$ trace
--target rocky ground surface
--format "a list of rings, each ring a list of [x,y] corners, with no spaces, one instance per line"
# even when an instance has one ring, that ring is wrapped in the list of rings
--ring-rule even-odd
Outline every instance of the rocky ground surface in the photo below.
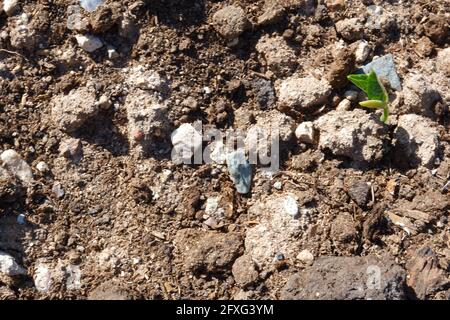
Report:
[[[0,299],[402,299],[450,299],[450,147],[449,116],[450,90],[449,6],[446,1],[358,0],[147,0],[95,1],[1,0],[0,5]],[[198,120],[222,130],[229,128],[247,130],[257,125],[280,129],[280,170],[274,174],[257,166],[231,166],[242,154],[226,154],[227,168],[216,151],[213,164],[185,165],[171,158],[172,145],[200,150],[208,144],[187,139],[199,135],[193,124]],[[380,111],[357,106],[366,97],[346,80],[346,75],[358,69],[375,69],[389,89],[391,114],[387,123],[379,121]]]

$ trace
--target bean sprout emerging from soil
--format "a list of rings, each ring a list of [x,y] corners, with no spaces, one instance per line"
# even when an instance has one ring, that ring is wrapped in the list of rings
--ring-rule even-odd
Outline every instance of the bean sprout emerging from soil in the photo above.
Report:
[[[389,115],[388,100],[388,95],[386,90],[384,86],[373,69],[369,74],[352,74],[347,76],[348,80],[366,93],[368,100],[360,102],[359,104],[364,107],[370,108],[383,109],[383,113],[380,119],[384,124],[387,120]]]

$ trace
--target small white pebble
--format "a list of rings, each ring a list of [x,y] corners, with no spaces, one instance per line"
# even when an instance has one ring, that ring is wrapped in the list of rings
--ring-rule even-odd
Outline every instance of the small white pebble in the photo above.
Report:
[[[314,142],[315,136],[315,131],[313,123],[314,122],[306,121],[299,124],[295,131],[295,134],[298,140],[301,142],[312,144]]]
[[[208,87],[204,87],[203,90],[205,94],[211,94],[212,90]]]
[[[370,47],[367,41],[363,40],[362,40],[357,47],[355,51],[355,55],[356,61],[357,63],[361,63],[365,62],[369,55],[370,51]]]
[[[282,183],[279,181],[278,181],[274,183],[273,186],[275,189],[280,190],[281,190],[282,186]]]
[[[343,99],[338,105],[336,108],[336,110],[341,111],[349,111],[351,107],[351,101],[347,99]]]
[[[314,258],[314,256],[309,250],[305,249],[306,250],[303,250],[298,254],[296,258],[300,261],[305,263],[309,263],[313,262]]]
[[[288,215],[289,215],[294,218],[297,218],[299,211],[297,202],[295,198],[289,195],[284,200],[284,204],[283,202],[284,208],[284,209]]]
[[[16,10],[18,6],[18,0],[4,0],[3,3],[3,9],[6,14],[6,15],[10,16],[13,15]]]
[[[98,106],[102,109],[108,109],[110,108],[112,104],[110,100],[107,95],[103,95],[99,98],[98,102]]]
[[[36,166],[36,169],[39,171],[44,173],[49,171],[50,170],[49,166],[44,162],[43,161],[39,162]]]
[[[119,55],[115,48],[109,46],[107,49],[108,59],[113,60],[111,59],[115,59],[119,57]]]
[[[97,37],[92,35],[87,35],[77,34],[79,35],[75,35],[75,37],[79,46],[85,51],[90,53],[95,51],[103,46],[103,44],[101,40]]]

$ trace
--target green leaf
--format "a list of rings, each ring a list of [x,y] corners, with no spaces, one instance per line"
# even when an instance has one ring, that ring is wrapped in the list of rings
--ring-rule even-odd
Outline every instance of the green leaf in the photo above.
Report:
[[[352,74],[347,76],[347,79],[350,81],[367,94],[368,90],[368,75],[366,74]]]
[[[387,95],[386,91],[384,87],[379,80],[375,72],[375,71],[372,70],[368,77],[368,89],[367,93],[369,100],[379,100],[385,102],[387,102]]]
[[[381,117],[381,121],[386,122],[388,118],[389,114],[388,103],[388,95],[386,90],[373,70],[368,74],[352,74],[347,76],[347,79],[355,85],[366,93],[368,100],[359,103],[361,106],[371,108],[383,108],[383,114]]]
[[[369,100],[377,100],[386,103],[388,102],[388,98],[387,93],[384,87],[377,77],[376,73],[372,70],[369,74],[353,74],[347,76],[348,80],[364,91],[368,97]]]

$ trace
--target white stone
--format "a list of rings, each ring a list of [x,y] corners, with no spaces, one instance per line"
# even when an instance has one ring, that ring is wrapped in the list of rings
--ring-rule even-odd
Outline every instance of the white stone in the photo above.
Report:
[[[280,105],[291,108],[306,109],[312,106],[324,103],[331,92],[331,87],[329,83],[324,80],[318,80],[311,76],[304,77],[292,76],[282,81],[278,88],[277,93]]]
[[[14,13],[17,8],[18,4],[18,0],[3,0],[3,9],[6,14],[6,15],[10,16],[14,14]]]
[[[66,284],[67,291],[68,290],[77,290],[81,288],[81,270],[79,266],[74,265],[70,265],[65,268],[65,269],[67,277]]]
[[[0,251],[0,273],[4,274],[8,276],[13,276],[24,275],[26,274],[26,270],[22,267],[18,265],[14,258],[10,255],[4,252]]]
[[[33,278],[36,289],[40,292],[45,293],[49,291],[52,285],[52,279],[51,274],[49,269],[46,265],[42,264],[38,264],[35,268],[34,274]]]
[[[182,162],[190,165],[192,156],[195,155],[200,156],[200,159],[195,159],[201,161],[202,155],[201,151],[202,147],[202,137],[200,133],[190,124],[187,123],[183,124],[174,131],[171,136],[171,139],[173,147],[172,156],[172,160],[176,163]]]
[[[320,131],[319,138],[319,146],[322,151],[328,150],[336,156],[348,157],[358,163],[367,163],[381,160],[386,149],[388,129],[380,120],[377,114],[371,114],[361,109],[355,109],[351,111],[331,111],[314,121],[314,126]]]
[[[361,40],[358,45],[355,51],[355,58],[356,62],[360,64],[365,62],[368,57],[370,53],[370,47],[367,41],[365,40]]]
[[[73,132],[77,130],[88,120],[94,117],[99,111],[96,94],[92,84],[88,86],[82,86],[72,90],[67,94],[55,95],[51,102],[52,107],[50,116],[54,124],[64,131],[69,132]]]
[[[49,171],[50,169],[49,167],[45,162],[41,161],[36,165],[36,169],[39,171],[44,173]]]
[[[211,143],[205,149],[205,157],[208,151],[209,153],[209,157],[211,161],[217,164],[225,164],[226,162],[227,156],[229,152],[224,144],[221,140],[216,140]]]
[[[3,152],[0,157],[5,167],[18,178],[23,182],[27,184],[31,183],[33,180],[33,176],[32,171],[29,165],[22,159],[18,153],[11,149],[10,149]]]
[[[440,98],[440,94],[435,85],[433,77],[419,73],[413,73],[411,72],[405,77],[404,82],[403,97],[404,95],[403,108],[406,113],[413,113],[430,116],[433,116],[433,106]]]
[[[341,111],[349,111],[351,107],[351,101],[347,99],[343,99],[338,105],[336,108],[336,110]]]
[[[168,85],[167,80],[154,70],[148,69],[141,65],[138,65],[133,67],[129,70],[128,75],[126,79],[127,84],[132,87],[136,87],[145,90],[149,90],[153,91],[164,92],[168,90]]]
[[[295,218],[298,216],[299,210],[298,205],[296,200],[293,196],[289,195],[284,199],[283,206],[284,204],[284,208],[287,214],[294,218]]]
[[[310,144],[314,142],[315,135],[315,131],[313,123],[314,122],[306,121],[298,125],[298,126],[295,131],[295,134],[297,138],[300,142],[308,143]]]
[[[447,48],[439,51],[436,58],[436,66],[438,70],[439,71],[443,72],[447,77],[450,77],[450,47]]]
[[[119,57],[119,55],[115,48],[109,46],[107,50],[108,58],[109,59],[115,59]]]
[[[282,186],[282,183],[279,181],[278,181],[274,183],[273,186],[275,189],[280,190],[281,190]]]
[[[75,36],[75,37],[79,46],[85,51],[90,53],[95,51],[103,46],[103,42],[97,37],[92,35],[85,35],[79,34]]]
[[[108,109],[110,108],[112,104],[110,99],[109,99],[107,95],[102,95],[99,99],[97,103],[100,108],[103,109]]]
[[[222,216],[224,211],[222,208],[220,208],[219,204],[221,197],[219,196],[215,197],[211,197],[207,199],[205,209],[205,213],[211,216],[213,215],[216,216]]]
[[[398,122],[398,126],[394,132],[394,146],[398,153],[407,158],[412,165],[421,165],[430,168],[435,164],[435,160],[438,154],[440,144],[439,137],[439,133],[438,129],[430,119],[416,114],[407,114],[399,117]]]
[[[155,93],[137,88],[130,91],[126,98],[124,108],[125,106],[128,122],[128,136],[130,147],[130,152],[138,157],[149,155],[155,152],[158,139],[167,135],[170,127],[167,115],[168,108],[166,102],[159,99]]]
[[[249,208],[249,213],[260,219],[260,223],[253,227],[247,229],[245,241],[245,249],[252,259],[262,271],[270,269],[273,262],[273,257],[278,254],[282,254],[287,259],[294,259],[298,253],[299,244],[299,239],[315,219],[311,213],[313,209],[311,207],[310,211],[300,210],[294,194],[285,194],[283,195],[274,195],[263,201],[259,201]]]
[[[310,263],[314,261],[314,256],[309,250],[305,249],[306,250],[303,250],[298,254],[296,258],[300,261],[306,263]]]

